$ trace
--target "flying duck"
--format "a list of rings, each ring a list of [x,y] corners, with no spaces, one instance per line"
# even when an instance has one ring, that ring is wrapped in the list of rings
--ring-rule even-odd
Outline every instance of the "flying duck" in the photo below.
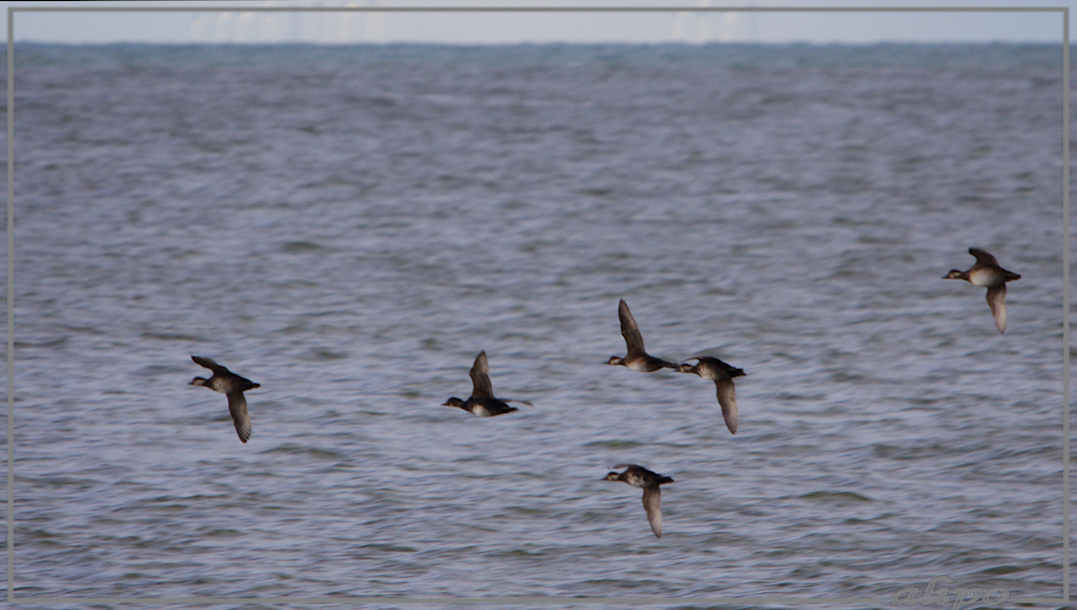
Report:
[[[995,257],[982,249],[971,247],[967,251],[976,258],[976,263],[966,271],[951,269],[943,279],[959,279],[967,281],[974,286],[987,287],[986,299],[999,332],[1004,333],[1007,320],[1007,312],[1005,304],[1006,288],[1006,282],[1021,279],[1020,275],[1002,268]]]
[[[627,354],[623,357],[614,356],[610,357],[606,364],[624,366],[634,371],[643,372],[652,372],[662,368],[678,369],[678,365],[652,356],[646,353],[643,340],[637,324],[625,300],[621,299],[619,303],[619,315],[621,331],[627,345]]]
[[[659,485],[675,481],[670,477],[658,474],[641,466],[632,464],[615,465],[614,468],[626,468],[624,472],[619,473],[611,471],[602,479],[609,481],[622,481],[639,488],[643,488],[642,501],[651,529],[656,537],[662,537],[662,515],[660,505],[661,494]]]
[[[260,384],[251,381],[230,371],[209,358],[191,355],[194,362],[212,371],[213,375],[209,378],[195,377],[188,385],[206,387],[212,390],[226,394],[230,413],[237,433],[242,443],[246,443],[250,437],[252,429],[251,419],[248,412],[247,405],[243,392],[247,390],[260,387]]]
[[[746,375],[742,369],[734,367],[715,357],[703,356],[691,359],[697,360],[697,364],[693,365],[686,363],[679,364],[679,372],[696,374],[705,379],[713,380],[716,386],[717,398],[727,427],[732,434],[736,433],[738,425],[738,413],[733,378]]]
[[[491,417],[518,410],[494,396],[489,375],[489,367],[486,352],[482,350],[477,356],[470,371],[470,377],[473,383],[473,389],[471,395],[466,401],[454,396],[449,398],[442,406],[458,407],[474,415],[482,417]],[[514,400],[529,405],[532,403],[522,400]]]

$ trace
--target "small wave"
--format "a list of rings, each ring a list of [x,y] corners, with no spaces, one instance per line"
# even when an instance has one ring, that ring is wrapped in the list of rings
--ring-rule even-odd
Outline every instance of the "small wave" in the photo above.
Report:
[[[981,574],[998,575],[1002,575],[1025,571],[1029,568],[1026,567],[1006,564],[989,568],[980,571]]]
[[[333,450],[328,450],[316,447],[305,446],[289,443],[267,450],[266,453],[304,454],[323,459],[340,459],[344,457],[344,453]]]
[[[823,491],[821,490],[797,496],[801,499],[818,500],[836,503],[859,502],[870,502],[875,501],[871,498],[854,492],[843,491],[839,492],[833,491]]]
[[[614,449],[633,448],[644,446],[646,443],[627,439],[614,439],[610,440],[593,441],[586,444],[585,447],[602,448]]]
[[[314,242],[300,240],[298,241],[290,241],[282,245],[281,250],[287,253],[297,253],[323,251],[328,249],[327,248]]]
[[[374,543],[363,545],[355,550],[356,552],[363,551],[378,551],[394,553],[413,553],[418,552],[417,549],[409,546],[389,543]]]
[[[303,358],[309,360],[315,361],[336,360],[344,359],[349,356],[349,352],[333,350],[326,348],[315,348],[304,353]]]
[[[240,536],[241,531],[230,528],[215,528],[200,532],[200,536],[205,537],[231,537]]]
[[[204,339],[199,336],[183,333],[151,332],[144,332],[140,334],[142,338],[166,341],[178,341],[188,343],[194,343],[202,341]]]

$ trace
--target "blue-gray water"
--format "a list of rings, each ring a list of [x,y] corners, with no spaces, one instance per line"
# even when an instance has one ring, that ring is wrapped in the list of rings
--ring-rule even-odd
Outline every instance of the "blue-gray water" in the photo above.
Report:
[[[1061,51],[1054,46],[880,46],[168,47],[59,47],[17,47],[15,62],[15,580],[18,596],[230,596],[419,595],[887,597],[941,575],[964,587],[1005,588],[1011,597],[1061,595],[1062,119]],[[748,373],[736,382],[741,430],[732,437],[722,423],[712,382],[667,371],[646,375],[602,364],[625,349],[616,318],[621,297],[629,301],[651,353],[679,360],[708,349]],[[188,355],[208,355],[263,386],[247,393],[255,429],[248,445],[237,440],[222,395],[186,385],[201,370]],[[1010,284],[1008,332],[996,332],[981,288],[940,279],[950,269],[971,266],[970,245],[986,248],[1023,279]],[[535,403],[507,416],[483,420],[439,404],[470,391],[468,369],[479,350],[488,352],[495,392]],[[600,480],[611,465],[636,462],[677,479],[664,488],[665,536],[650,534],[636,488]]]

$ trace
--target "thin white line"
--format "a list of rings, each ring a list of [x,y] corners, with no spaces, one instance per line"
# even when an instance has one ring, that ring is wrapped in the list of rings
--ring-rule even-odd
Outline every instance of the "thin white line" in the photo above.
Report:
[[[642,597],[617,597],[519,596],[461,597],[441,596],[417,597],[395,596],[343,596],[304,597],[267,597],[255,598],[233,597],[180,597],[174,598],[118,597],[104,598],[82,597],[42,597],[20,598],[16,601],[20,604],[54,604],[58,603],[77,604],[104,603],[183,604],[255,603],[327,603],[372,602],[399,604],[495,604],[499,605],[528,603],[573,604],[674,604],[681,605],[712,604],[851,604],[886,605],[892,600],[884,597],[866,598],[749,597],[680,598]]]
[[[353,7],[349,6],[276,7],[217,6],[198,6],[156,7],[132,7],[28,6],[13,8],[19,12],[616,12],[620,13],[661,12],[759,12],[763,13],[790,12],[812,13],[821,12],[877,13],[892,12],[934,13],[941,12],[990,13],[1027,12],[1058,12],[1066,9],[1061,6],[1042,6],[1022,7],[1018,6],[976,7],[965,6],[915,7],[888,6],[874,7],[804,7],[794,6],[746,7],[655,6],[621,7],[597,6],[543,6],[539,5],[510,7],[420,6],[399,7],[385,6]]]
[[[893,599],[888,597],[868,598],[753,597],[675,598],[645,597],[529,597],[525,596],[489,597],[460,597],[350,596],[343,595],[315,597],[157,597],[41,597],[19,598],[17,602],[24,605],[37,604],[118,604],[122,603],[143,604],[209,604],[232,603],[330,603],[371,602],[424,605],[431,604],[520,604],[524,603],[579,604],[666,604],[687,605],[710,604],[845,604],[850,605],[865,604],[886,606],[892,604]],[[1011,604],[1046,605],[1063,605],[1068,601],[1061,598],[1030,598],[1011,598],[1006,601]]]
[[[13,23],[13,9],[9,7],[7,17],[7,154],[7,258],[6,273],[7,307],[6,386],[7,402],[7,476],[6,481],[7,505],[7,585],[9,602],[14,599],[14,495],[13,491],[14,475],[14,376],[13,372],[14,362],[14,278],[14,184],[13,180],[14,168],[13,157],[14,153],[13,136],[14,126],[13,109],[14,105],[13,76],[14,72]]]
[[[1063,382],[1062,443],[1063,465],[1062,495],[1063,521],[1063,597],[1068,601],[1070,597],[1069,589],[1070,563],[1070,404],[1069,398],[1070,344],[1070,284],[1069,275],[1070,257],[1069,242],[1070,222],[1069,218],[1070,204],[1070,82],[1069,10],[1067,6],[1063,13],[1063,214]]]

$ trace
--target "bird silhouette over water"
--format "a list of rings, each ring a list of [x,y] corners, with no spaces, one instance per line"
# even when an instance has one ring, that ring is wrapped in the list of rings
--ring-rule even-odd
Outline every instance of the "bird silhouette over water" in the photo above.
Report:
[[[678,365],[652,356],[646,353],[643,340],[637,324],[625,300],[621,299],[619,303],[619,315],[621,331],[627,345],[627,354],[623,357],[613,356],[607,361],[607,365],[615,365],[624,366],[634,371],[643,372],[652,372],[663,368],[678,369]]]
[[[976,258],[976,263],[966,271],[951,269],[943,279],[957,279],[964,280],[975,286],[987,287],[986,299],[999,332],[1004,334],[1007,321],[1007,311],[1005,303],[1006,289],[1006,282],[1021,279],[1020,275],[1002,268],[995,257],[982,249],[971,247],[967,251]]]
[[[471,395],[466,401],[454,396],[449,398],[442,406],[457,407],[479,417],[491,417],[518,410],[494,396],[490,379],[488,360],[485,351],[481,351],[477,356],[469,373],[473,384],[473,389]],[[505,399],[530,405],[528,401],[516,399]]]
[[[717,399],[722,411],[724,420],[731,434],[735,434],[738,426],[738,409],[736,401],[733,378],[746,375],[742,369],[734,367],[715,357],[702,356],[691,359],[699,361],[694,365],[683,363],[679,365],[679,372],[696,374],[705,379],[713,380],[716,387]]]
[[[662,536],[662,516],[660,504],[661,498],[660,484],[675,482],[672,478],[654,472],[636,464],[622,464],[614,466],[614,468],[627,468],[621,473],[611,471],[602,479],[609,481],[622,481],[639,488],[643,488],[642,501],[652,531],[657,538]]]
[[[230,413],[237,433],[242,443],[246,443],[251,436],[252,424],[243,392],[247,390],[260,387],[260,385],[234,373],[209,358],[191,355],[191,359],[196,363],[212,371],[213,375],[209,378],[195,377],[188,385],[206,387],[212,390],[226,394]]]

